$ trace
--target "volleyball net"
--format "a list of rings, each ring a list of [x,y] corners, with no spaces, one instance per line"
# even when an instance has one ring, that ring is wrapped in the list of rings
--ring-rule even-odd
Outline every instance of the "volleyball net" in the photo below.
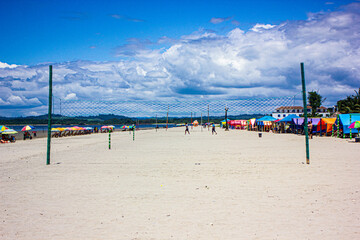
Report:
[[[66,117],[80,117],[93,116],[107,114],[119,115],[129,117],[160,117],[164,117],[168,115],[172,117],[182,117],[189,116],[190,112],[195,113],[199,116],[201,115],[219,116],[224,115],[225,107],[229,109],[228,115],[257,114],[270,114],[275,111],[276,108],[283,106],[291,106],[294,100],[294,96],[287,96],[283,97],[261,98],[230,100],[198,100],[192,101],[188,100],[154,101],[144,101],[140,100],[134,101],[113,101],[77,100],[61,100],[57,102],[56,107],[54,107],[53,113]]]

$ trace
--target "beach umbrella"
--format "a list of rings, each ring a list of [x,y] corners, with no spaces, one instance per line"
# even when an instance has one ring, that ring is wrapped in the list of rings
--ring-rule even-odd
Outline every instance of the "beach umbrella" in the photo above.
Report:
[[[112,125],[109,125],[108,128],[110,128],[114,129],[116,127]]]
[[[52,128],[51,131],[52,132],[59,132],[61,131],[56,128]]]
[[[7,129],[9,128],[3,125],[0,125],[0,132],[2,132]]]
[[[109,128],[108,127],[108,126],[102,126],[101,129]]]
[[[14,134],[19,133],[13,129],[6,129],[0,133],[5,134]]]
[[[21,131],[29,131],[34,129],[36,127],[34,127],[30,125],[27,125],[23,127]]]
[[[351,123],[349,127],[349,128],[353,128],[351,129],[356,128],[360,128],[360,121],[356,121],[352,123]]]

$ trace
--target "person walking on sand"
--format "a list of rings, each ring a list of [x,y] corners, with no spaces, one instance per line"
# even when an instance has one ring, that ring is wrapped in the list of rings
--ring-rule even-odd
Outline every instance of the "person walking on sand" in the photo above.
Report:
[[[215,124],[213,122],[212,127],[212,135],[215,133],[217,136],[217,133],[215,129]]]
[[[187,122],[185,126],[186,126],[185,133],[186,136],[186,133],[190,134],[188,126]]]

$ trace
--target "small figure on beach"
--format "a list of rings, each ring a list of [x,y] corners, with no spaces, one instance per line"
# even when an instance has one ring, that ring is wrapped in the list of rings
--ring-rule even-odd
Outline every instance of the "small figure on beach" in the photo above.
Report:
[[[25,130],[23,139],[26,140],[28,137],[31,141],[32,137],[31,135],[27,130],[26,132]]]
[[[189,134],[190,134],[187,122],[185,126],[186,127],[185,132],[185,136],[187,132]]]
[[[308,125],[308,130],[310,137],[311,140],[313,138],[312,131],[312,126],[313,128],[312,122],[309,122]]]
[[[212,127],[212,135],[215,133],[217,136],[217,133],[215,129],[215,124],[213,122]]]

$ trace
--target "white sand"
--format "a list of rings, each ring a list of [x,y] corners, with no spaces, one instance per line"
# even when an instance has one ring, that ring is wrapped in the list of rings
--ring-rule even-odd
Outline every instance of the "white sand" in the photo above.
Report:
[[[261,139],[256,132],[234,130],[229,132],[217,129],[219,135],[213,136],[206,130],[194,129],[190,135],[185,136],[183,127],[178,129],[137,131],[134,143],[128,132],[119,132],[112,134],[112,149],[108,150],[108,134],[101,134],[53,139],[51,165],[46,165],[46,138],[0,145],[1,157],[0,164],[0,239],[236,239],[360,239],[360,145],[346,140],[327,137],[316,137],[310,141],[311,165],[305,165],[305,145],[303,136],[265,133]]]

